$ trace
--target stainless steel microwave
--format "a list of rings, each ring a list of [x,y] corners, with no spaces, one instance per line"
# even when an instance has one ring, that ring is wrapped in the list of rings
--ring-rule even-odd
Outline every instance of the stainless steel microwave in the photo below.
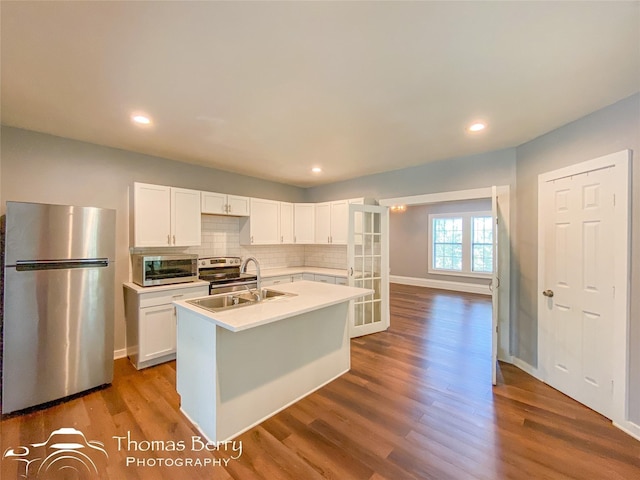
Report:
[[[188,254],[172,255],[152,255],[136,254],[132,256],[132,281],[137,284],[144,287],[180,283],[191,282],[198,279],[197,255]]]

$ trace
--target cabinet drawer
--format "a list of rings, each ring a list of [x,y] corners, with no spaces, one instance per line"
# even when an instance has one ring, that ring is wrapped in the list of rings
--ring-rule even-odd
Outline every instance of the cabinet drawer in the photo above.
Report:
[[[174,289],[145,293],[147,292],[140,293],[139,304],[139,308],[170,304],[176,300],[182,300],[204,296],[208,295],[209,291],[208,285],[198,285],[200,286],[187,288],[181,287]]]
[[[348,285],[348,282],[346,277],[335,277],[335,283],[338,285]]]
[[[303,280],[314,281],[315,281],[315,278],[314,274],[310,273],[303,273],[302,278]]]
[[[291,276],[287,275],[273,277],[262,279],[261,283],[263,287],[271,286],[280,284],[289,283],[291,282]]]
[[[326,275],[322,275],[314,274],[314,279],[316,282],[327,283],[335,284],[335,277]]]
[[[295,275],[291,275],[291,281],[294,282],[303,280],[303,274],[293,274]]]

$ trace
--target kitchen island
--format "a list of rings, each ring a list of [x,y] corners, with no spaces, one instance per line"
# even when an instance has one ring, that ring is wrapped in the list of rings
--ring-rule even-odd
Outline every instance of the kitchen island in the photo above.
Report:
[[[373,292],[372,290],[306,281],[302,281],[278,286],[277,290],[292,295],[262,301],[254,304],[213,312],[184,301],[174,301],[177,311],[177,373],[176,386],[181,399],[181,410],[209,441],[216,442],[228,440],[247,430],[348,371],[350,367],[349,318],[349,301]]]

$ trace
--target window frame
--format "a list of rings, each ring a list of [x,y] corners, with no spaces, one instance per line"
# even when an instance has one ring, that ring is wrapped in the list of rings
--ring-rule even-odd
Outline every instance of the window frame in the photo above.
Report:
[[[475,217],[493,217],[492,211],[475,211],[473,212],[429,213],[428,217],[428,273],[431,274],[485,279],[493,277],[493,272],[476,272],[472,270],[472,219]],[[433,220],[437,218],[462,218],[462,270],[460,271],[434,268],[433,264],[434,250],[434,243]],[[494,250],[493,255],[497,254]]]

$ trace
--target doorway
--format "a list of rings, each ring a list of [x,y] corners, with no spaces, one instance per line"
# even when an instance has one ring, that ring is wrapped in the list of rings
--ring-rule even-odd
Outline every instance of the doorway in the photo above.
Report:
[[[491,348],[492,354],[492,374],[494,385],[496,380],[497,360],[511,362],[510,347],[510,242],[510,186],[499,186],[468,190],[392,198],[381,200],[379,204],[391,207],[399,205],[411,206],[440,204],[446,202],[468,201],[486,199],[493,205],[492,211],[494,230],[493,238],[496,243],[493,258],[495,263],[491,277],[491,294],[494,305],[493,310],[494,314],[492,330],[493,335]],[[434,286],[422,281],[409,284],[415,285]],[[401,248],[403,246],[390,244],[390,249]],[[454,282],[450,282],[453,290],[457,287]]]

